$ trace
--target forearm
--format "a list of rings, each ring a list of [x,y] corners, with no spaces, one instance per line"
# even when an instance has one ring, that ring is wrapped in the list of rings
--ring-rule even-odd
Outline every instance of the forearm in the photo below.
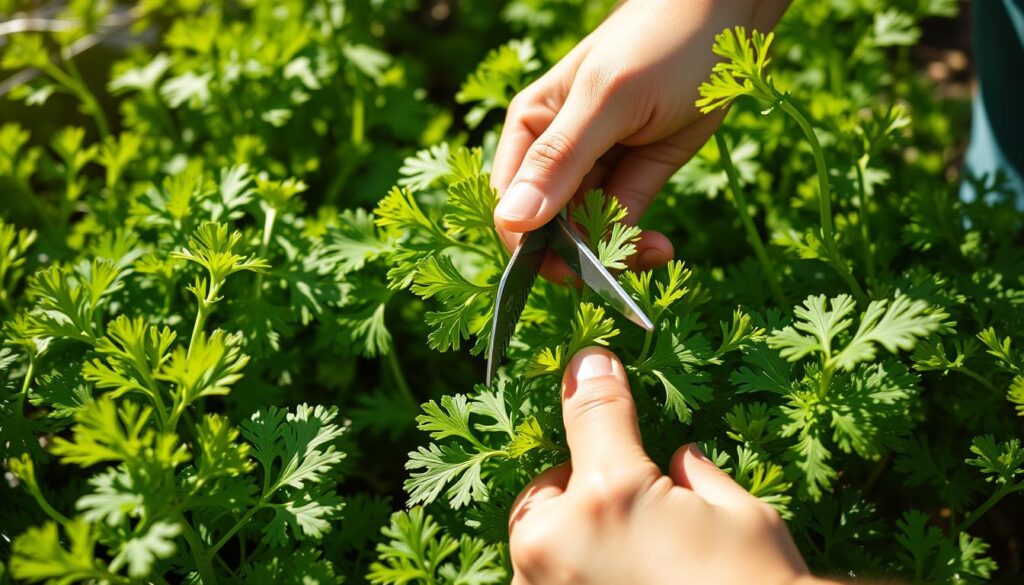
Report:
[[[754,29],[766,32],[774,28],[790,4],[790,0],[758,0],[756,4],[751,22]]]

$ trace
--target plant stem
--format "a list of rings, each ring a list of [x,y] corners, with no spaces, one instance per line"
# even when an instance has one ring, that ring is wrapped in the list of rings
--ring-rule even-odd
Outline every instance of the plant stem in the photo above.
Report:
[[[419,404],[406,379],[397,358],[397,351],[393,341],[385,354],[384,352],[384,358],[387,364],[392,377],[400,393],[412,407],[418,408]]]
[[[190,358],[194,344],[199,335],[202,331],[207,317],[207,309],[203,306],[206,303],[200,302],[190,339],[186,357]]]
[[[207,317],[211,311],[222,283],[220,282],[214,283],[211,276],[210,283],[210,287],[206,298],[199,301],[198,306],[197,314],[186,355],[187,359],[191,357],[192,351],[199,334],[203,331]]]
[[[867,155],[863,155],[857,162],[855,166],[857,177],[857,185],[860,203],[860,213],[858,217],[858,221],[861,231],[861,237],[863,241],[863,245],[864,261],[866,268],[867,279],[869,284],[874,281],[876,276],[874,262],[874,256],[872,243],[870,238],[869,221],[869,207],[868,196],[865,185],[864,174],[868,160]]]
[[[654,330],[650,330],[645,332],[645,338],[643,347],[639,357],[635,361],[636,364],[639,364],[646,360],[653,340],[654,334]]]
[[[721,161],[729,181],[734,203],[746,232],[748,241],[754,250],[776,302],[781,307],[791,306],[781,288],[776,270],[767,254],[760,236],[749,213],[746,198],[739,180],[738,173],[733,162],[729,148],[726,141],[719,131],[714,136],[720,153]]]
[[[831,382],[834,372],[834,367],[827,362],[830,360],[825,360],[819,379],[819,385],[818,394],[819,398],[824,399],[827,395],[830,388]]]
[[[970,368],[963,366],[951,368],[953,370],[968,376],[978,382],[987,389],[995,393],[999,391],[992,383]]]
[[[831,205],[831,195],[828,177],[828,172],[822,149],[814,131],[807,119],[786,97],[780,95],[779,103],[781,108],[799,125],[810,145],[815,163],[817,177],[819,185],[819,204],[822,240],[825,247],[829,262],[852,291],[858,302],[865,303],[869,300],[867,295],[853,276],[851,269],[837,248],[832,218]]]
[[[183,535],[190,548],[196,564],[201,580],[204,585],[216,585],[217,581],[212,562],[212,555],[206,550],[198,536],[184,517],[179,514],[179,520],[183,527]]]
[[[206,319],[212,311],[212,307],[215,302],[223,281],[214,283],[212,274],[210,280],[210,287],[205,299],[198,300],[198,304],[197,313],[186,354],[186,359],[190,359],[197,339],[204,329]],[[172,405],[171,414],[167,427],[170,431],[174,431],[179,419],[184,412],[189,403],[186,397],[182,397],[182,401]]]
[[[24,403],[27,398],[32,379],[34,375],[36,357],[30,354],[29,363],[17,400],[15,411],[19,415],[23,413]]]
[[[357,82],[354,86],[355,91],[355,95],[352,101],[352,119],[351,134],[350,138],[353,145],[357,147],[361,147],[365,141],[365,98],[361,83]]]
[[[143,371],[140,373],[145,383],[145,387],[149,392],[153,402],[157,416],[159,424],[162,430],[168,430],[168,420],[167,409],[160,395],[160,388],[153,377],[152,373]],[[169,429],[173,432],[173,428]]]
[[[54,64],[44,68],[44,72],[73,93],[83,104],[86,110],[95,121],[101,141],[106,140],[110,135],[109,125],[98,100],[85,83],[73,61],[69,59],[64,61],[68,69],[68,73]]]
[[[268,249],[274,226],[276,220],[277,210],[269,205],[265,205],[264,209],[266,214],[264,223],[263,232],[259,256],[261,258],[266,258]],[[257,275],[256,297],[258,298],[262,296],[264,273],[260,271]]]
[[[70,523],[70,519],[62,514],[50,505],[48,501],[46,500],[38,486],[32,486],[36,489],[30,489],[28,490],[42,510],[53,520],[63,525],[66,525]]]
[[[212,558],[223,546],[227,544],[237,531],[244,526],[247,521],[258,511],[264,507],[264,503],[261,498],[261,501],[247,511],[219,540],[208,549],[207,553]]]
[[[892,451],[886,450],[885,452],[875,466],[874,466],[861,491],[865,495],[869,494],[873,489],[882,476],[892,459]]]
[[[507,260],[501,252],[489,253],[486,248],[466,242],[460,240],[452,236],[442,229],[438,227],[433,230],[437,237],[444,242],[453,247],[457,247],[493,261],[498,265],[504,265]],[[502,250],[504,249],[502,244]]]
[[[510,251],[506,248],[504,243],[498,235],[497,230],[487,230],[488,233],[493,242],[496,252],[501,258],[503,263],[507,263],[510,256]]]
[[[1013,486],[1009,486],[1003,485],[987,499],[977,508],[970,513],[956,529],[958,533],[966,531],[975,522],[1004,497],[1015,492],[1024,491],[1024,484]]]

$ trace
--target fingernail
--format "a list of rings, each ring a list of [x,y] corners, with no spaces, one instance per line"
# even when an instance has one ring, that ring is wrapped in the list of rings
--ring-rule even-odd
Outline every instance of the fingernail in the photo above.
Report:
[[[614,374],[614,364],[609,354],[602,350],[594,349],[592,350],[583,350],[576,355],[570,364],[570,372],[573,378],[578,382]]]
[[[696,443],[693,443],[689,445],[689,450],[692,455],[698,459],[709,463],[713,463],[704,453]]]
[[[667,263],[668,260],[660,250],[650,248],[642,251],[638,258],[638,267],[643,270],[660,267]]]
[[[532,184],[524,182],[520,182],[511,186],[501,198],[496,208],[496,214],[506,219],[513,220],[533,219],[541,208],[544,198],[544,194]]]

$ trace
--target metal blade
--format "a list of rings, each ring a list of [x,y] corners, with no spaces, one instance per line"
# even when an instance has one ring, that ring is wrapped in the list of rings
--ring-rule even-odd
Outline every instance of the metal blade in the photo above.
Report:
[[[500,281],[494,307],[488,353],[486,383],[490,385],[512,337],[528,296],[547,252],[550,229],[546,226],[525,234],[511,257]]]
[[[548,244],[584,282],[588,286],[596,292],[610,305],[630,320],[648,331],[652,331],[654,326],[651,320],[619,284],[614,276],[607,270],[587,244],[563,217],[556,216]]]

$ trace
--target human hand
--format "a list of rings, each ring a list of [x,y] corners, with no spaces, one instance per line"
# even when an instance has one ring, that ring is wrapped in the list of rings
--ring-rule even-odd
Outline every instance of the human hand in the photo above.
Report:
[[[789,0],[628,0],[541,78],[516,95],[508,109],[492,171],[492,183],[502,196],[495,211],[495,223],[504,242],[512,250],[523,232],[537,229],[555,216],[576,195],[600,186],[629,210],[626,222],[634,225],[667,180],[700,149],[720,123],[724,113],[701,115],[694,105],[700,83],[707,79],[716,59],[711,50],[715,35],[727,27],[741,25],[767,30],[775,24]],[[644,231],[630,266],[635,269],[651,269],[663,265],[673,257],[673,245],[663,234]],[[558,283],[571,273],[551,256],[546,261],[541,274]]]
[[[724,585],[790,585],[815,583],[776,510],[747,492],[706,458],[694,444],[681,447],[672,458],[668,477],[647,457],[641,442],[635,406],[622,363],[610,351],[592,346],[576,354],[565,372],[563,382],[563,418],[572,461],[547,470],[526,486],[513,506],[510,518],[510,550],[515,585],[569,583],[595,585],[690,583]]]

